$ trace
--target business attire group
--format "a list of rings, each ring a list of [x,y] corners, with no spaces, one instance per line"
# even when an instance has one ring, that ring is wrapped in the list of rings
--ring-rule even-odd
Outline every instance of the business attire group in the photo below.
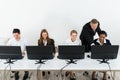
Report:
[[[105,31],[101,30],[99,21],[96,19],[92,19],[92,20],[84,25],[80,35],[78,40],[78,36],[77,38],[78,34],[76,30],[71,30],[70,34],[70,38],[67,39],[65,43],[65,45],[84,45],[85,47],[85,52],[89,52],[90,51],[90,47],[93,45],[111,45],[110,40],[106,39],[107,35],[107,33]],[[22,38],[20,34],[21,34],[19,29],[15,28],[14,30],[13,28],[13,38],[8,41],[7,45],[14,46],[21,46],[21,47],[22,54],[23,58],[26,53],[26,51],[25,47],[29,45],[30,45],[29,41],[26,40]],[[54,39],[53,39],[49,37],[49,32],[48,34],[47,29],[42,29],[40,33],[40,36],[38,40],[38,46],[46,46],[50,45],[53,46],[54,50],[53,51],[53,55],[54,57],[56,52]],[[76,80],[75,75],[75,73],[71,71],[66,71],[66,73],[65,73],[69,80]],[[25,71],[25,76],[24,74],[23,80],[26,80],[28,78],[29,72],[27,71]],[[15,80],[19,80],[19,75],[18,73],[20,72],[15,72]],[[97,80],[97,78],[95,76],[95,72],[93,72],[92,76],[92,80]],[[94,40],[94,36],[97,32],[99,36],[99,38],[95,39]],[[103,80],[107,80],[106,75],[104,75],[103,78]],[[45,74],[45,72],[43,72],[43,77]],[[50,71],[48,71],[48,74],[50,74]],[[105,74],[107,73],[105,72],[104,72]]]

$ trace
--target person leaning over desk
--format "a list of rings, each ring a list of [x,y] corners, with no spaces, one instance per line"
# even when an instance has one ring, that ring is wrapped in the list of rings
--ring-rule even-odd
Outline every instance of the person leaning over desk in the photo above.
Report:
[[[107,35],[108,34],[104,31],[100,31],[102,32],[99,32],[99,38],[94,40],[92,44],[91,43],[91,47],[93,45],[98,45],[102,46],[107,45],[111,45],[111,44],[110,40],[106,39]],[[92,80],[98,80],[96,77],[96,72],[95,70],[92,74]],[[103,74],[104,72],[103,79],[103,80],[107,80],[107,72],[104,71]]]
[[[65,44],[68,45],[81,45],[81,43],[79,39],[77,37],[78,34],[76,30],[71,30],[70,34],[70,38],[67,39]],[[69,77],[69,80],[76,80],[75,75],[76,74],[71,71],[67,71],[65,75]]]
[[[92,19],[92,20],[84,25],[81,33],[79,39],[80,37],[80,39],[82,43],[82,45],[86,46],[85,47],[85,51],[88,52],[90,51],[90,47],[92,42],[93,44],[94,36],[96,33],[96,32],[99,33],[101,31],[100,26],[100,24],[98,20],[96,19]]]
[[[79,37],[81,41],[82,45],[86,46],[85,47],[85,52],[89,52],[91,47],[92,42],[93,44],[95,34],[100,32],[101,31],[100,26],[100,24],[98,20],[96,19],[92,19],[92,20],[84,25],[81,33]],[[83,74],[84,75],[88,75],[89,74],[86,70]]]
[[[54,40],[50,38],[47,30],[46,29],[42,29],[40,35],[40,37],[38,41],[38,46],[49,46],[49,45],[53,46],[53,57],[54,57],[56,52],[55,47]],[[45,76],[45,72],[43,70],[42,75]],[[49,70],[48,73],[49,74],[50,74]]]

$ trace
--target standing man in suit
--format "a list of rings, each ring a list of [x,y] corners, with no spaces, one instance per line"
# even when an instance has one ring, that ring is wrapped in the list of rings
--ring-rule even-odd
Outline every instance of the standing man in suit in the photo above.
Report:
[[[82,43],[82,45],[86,46],[85,47],[85,51],[88,52],[90,51],[90,46],[92,42],[93,44],[94,36],[95,34],[100,32],[101,31],[100,26],[100,24],[98,20],[96,19],[92,19],[92,20],[84,25],[81,33],[79,39],[80,37],[80,39]]]

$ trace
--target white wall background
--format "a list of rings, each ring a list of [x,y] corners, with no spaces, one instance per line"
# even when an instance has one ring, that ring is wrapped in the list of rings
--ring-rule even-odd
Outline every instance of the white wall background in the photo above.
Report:
[[[48,31],[50,35],[50,37],[54,39],[56,44],[56,45],[64,43],[65,41],[69,36],[69,34],[72,29],[76,29],[79,33],[80,34],[82,28],[85,23],[89,21],[93,18],[95,18],[99,20],[101,24],[101,28],[106,31],[108,32],[108,38],[111,40],[112,44],[120,44],[120,20],[120,0],[0,0],[0,39],[6,38],[10,38],[12,36],[12,32],[13,28],[20,28],[21,30],[22,36],[28,39],[31,43],[32,44],[37,45],[37,43],[41,29],[45,27]]]

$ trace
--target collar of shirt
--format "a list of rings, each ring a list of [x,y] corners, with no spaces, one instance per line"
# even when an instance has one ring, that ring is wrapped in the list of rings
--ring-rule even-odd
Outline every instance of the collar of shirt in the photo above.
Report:
[[[19,40],[17,40],[14,38],[13,38],[15,42],[20,42],[21,41],[21,37]]]
[[[96,42],[99,42],[97,43],[101,44],[98,38]],[[106,39],[104,39],[104,45],[106,43]]]
[[[44,47],[45,46],[47,45],[47,40],[43,40]]]
[[[66,44],[71,45],[80,45],[80,43],[78,39],[77,39],[73,42],[71,39],[71,38],[67,40],[66,43]]]

